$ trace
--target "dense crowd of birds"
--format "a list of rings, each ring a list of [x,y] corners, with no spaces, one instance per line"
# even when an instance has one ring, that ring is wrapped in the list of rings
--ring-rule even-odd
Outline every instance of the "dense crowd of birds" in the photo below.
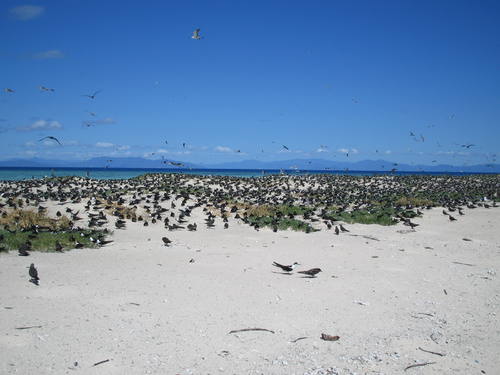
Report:
[[[279,224],[284,220],[294,220],[305,225],[301,229],[308,231],[333,229],[336,235],[349,230],[340,222],[345,213],[351,214],[358,212],[385,215],[390,214],[393,222],[400,222],[414,229],[417,225],[409,219],[423,214],[423,210],[436,206],[444,207],[450,221],[456,220],[451,211],[463,216],[465,208],[496,206],[500,190],[500,175],[450,176],[368,176],[364,177],[341,175],[280,176],[276,175],[256,178],[244,178],[220,176],[197,176],[178,174],[150,174],[127,180],[96,180],[79,177],[68,177],[26,180],[22,182],[6,181],[0,182],[0,217],[7,215],[8,210],[30,207],[43,213],[47,208],[42,204],[52,201],[61,207],[56,216],[66,215],[72,228],[100,228],[125,229],[128,222],[142,222],[142,226],[163,225],[167,231],[183,230],[196,231],[200,225],[210,229],[220,225],[226,230],[234,219],[258,229],[265,225],[276,231],[283,228]],[[192,219],[192,212],[198,212],[197,217],[203,217],[203,222]],[[92,238],[92,242],[101,244],[106,241],[101,238]],[[163,239],[165,245],[169,245],[169,239]]]

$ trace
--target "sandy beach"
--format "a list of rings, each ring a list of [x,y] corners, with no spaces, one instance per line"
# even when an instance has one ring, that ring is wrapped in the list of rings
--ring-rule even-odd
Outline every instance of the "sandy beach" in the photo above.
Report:
[[[442,213],[443,207],[434,207],[411,221],[419,225],[415,230],[405,225],[344,224],[349,231],[336,235],[332,229],[308,233],[289,230],[255,229],[231,217],[228,229],[223,229],[221,217],[215,219],[215,228],[210,229],[201,224],[195,232],[185,230],[167,231],[162,224],[144,226],[142,221],[126,220],[126,229],[116,230],[112,215],[105,227],[114,231],[110,237],[114,242],[100,248],[68,250],[62,253],[32,251],[30,257],[20,257],[15,250],[0,255],[0,374],[311,374],[497,374],[499,365],[500,325],[498,317],[500,298],[500,256],[499,207],[464,209],[464,215],[452,222]],[[314,279],[295,272],[288,274],[271,265],[274,261],[284,264],[300,263],[296,271],[319,267],[322,271]],[[28,270],[30,263],[36,264],[40,278],[39,287],[29,282]],[[50,215],[67,206],[48,199],[43,203]],[[191,221],[202,222],[205,214],[200,207],[193,211]],[[339,336],[337,341],[322,341],[321,334]],[[229,332],[247,328],[262,328],[270,331]],[[173,242],[167,248],[160,239],[165,235]],[[72,207],[83,209],[84,201]]]

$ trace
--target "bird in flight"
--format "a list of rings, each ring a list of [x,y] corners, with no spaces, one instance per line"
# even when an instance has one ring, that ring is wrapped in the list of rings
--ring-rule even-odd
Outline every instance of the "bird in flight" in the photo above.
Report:
[[[44,86],[39,86],[39,89],[42,91],[50,92],[54,92],[55,90],[56,89],[50,88],[48,88]]]
[[[286,145],[282,145],[283,148],[287,150],[289,150],[289,149]]]
[[[95,117],[96,115],[96,113],[88,111],[85,111],[91,115],[91,116]]]
[[[10,88],[6,88],[5,87],[4,92],[9,93],[13,93],[16,91]]]
[[[201,37],[200,34],[201,29],[200,28],[196,28],[198,29],[195,29],[195,31],[193,31],[191,38],[197,40],[199,40],[203,38]]]
[[[55,141],[61,145],[62,147],[62,145],[58,139],[52,136],[47,136],[39,140],[39,142],[45,139],[50,139]]]
[[[469,149],[471,147],[476,146],[473,144],[464,144],[462,145],[461,146],[461,147]]]
[[[184,166],[184,164],[179,162],[169,161],[168,160],[168,164],[175,166],[180,166],[178,167],[183,166]]]
[[[87,97],[91,99],[95,99],[95,96],[103,90],[99,90],[97,91],[90,95],[90,94],[81,95]]]

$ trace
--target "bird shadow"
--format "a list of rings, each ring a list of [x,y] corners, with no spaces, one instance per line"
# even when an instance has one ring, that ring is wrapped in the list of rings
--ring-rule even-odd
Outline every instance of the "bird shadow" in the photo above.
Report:
[[[280,272],[272,271],[272,273],[277,274],[286,275],[291,276],[292,274],[293,273],[284,272]]]

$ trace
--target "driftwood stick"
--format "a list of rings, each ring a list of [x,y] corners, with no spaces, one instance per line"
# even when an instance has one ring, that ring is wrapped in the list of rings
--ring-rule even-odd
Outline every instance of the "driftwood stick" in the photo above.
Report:
[[[309,338],[307,337],[300,337],[294,340],[290,341],[292,343],[296,343],[298,341]]]
[[[231,334],[240,332],[253,331],[264,331],[269,332],[274,334],[275,333],[274,331],[262,328],[244,328],[246,329],[233,330],[228,333]]]
[[[470,266],[476,266],[473,264],[465,263],[454,261],[452,263],[461,265]]]
[[[40,325],[36,325],[38,326],[29,326],[21,327],[17,327],[14,329],[21,330],[36,328],[42,328],[42,326]]]
[[[427,350],[424,349],[420,347],[418,347],[418,349],[424,352],[440,356],[445,356],[445,354],[440,353]]]
[[[110,359],[105,359],[107,360],[104,360],[94,363],[92,367],[98,366],[99,365],[110,361]]]
[[[419,363],[411,365],[405,368],[404,371],[406,371],[411,368],[424,366],[434,364],[437,362],[425,362],[423,363]]]

